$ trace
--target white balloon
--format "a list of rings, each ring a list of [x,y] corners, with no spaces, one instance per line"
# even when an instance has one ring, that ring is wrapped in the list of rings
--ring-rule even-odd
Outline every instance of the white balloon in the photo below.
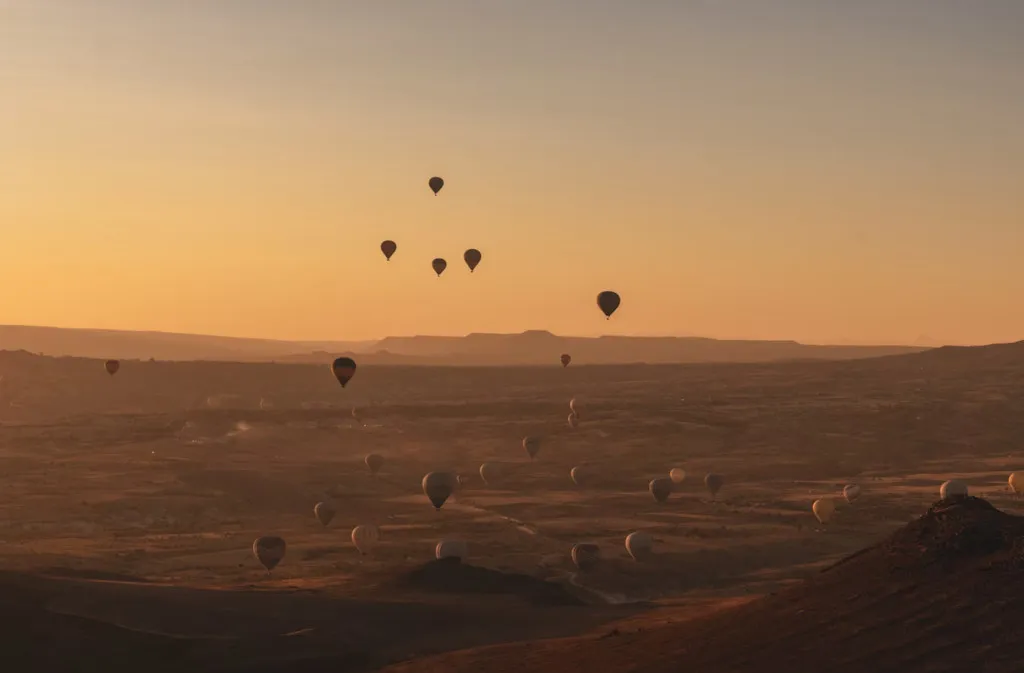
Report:
[[[968,497],[968,486],[962,481],[954,479],[943,483],[940,488],[940,499],[945,500],[956,500]]]
[[[464,561],[468,555],[468,547],[465,541],[451,540],[443,540],[438,542],[435,548],[435,555],[438,560],[446,558],[458,558]]]

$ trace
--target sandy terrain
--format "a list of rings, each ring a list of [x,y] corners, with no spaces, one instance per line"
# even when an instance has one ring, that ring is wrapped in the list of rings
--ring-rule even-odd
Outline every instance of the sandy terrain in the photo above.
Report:
[[[401,670],[446,670],[466,656],[475,670],[500,670],[480,646],[545,638],[571,638],[530,646],[530,652],[566,652],[603,634],[670,629],[747,609],[750,600],[817,574],[822,567],[886,537],[929,508],[943,479],[957,475],[1001,510],[1024,511],[1005,488],[1024,432],[1024,346],[956,349],[859,361],[732,365],[499,368],[361,368],[343,391],[325,366],[207,363],[124,362],[116,377],[106,376],[101,361],[0,352],[0,502],[1,608],[11,624],[6,643],[54,670],[130,670],[144,663],[151,670],[371,670],[408,659]],[[425,568],[439,538],[467,540],[473,566],[523,578]],[[438,469],[460,471],[470,482],[437,513],[419,489],[423,474]],[[819,526],[809,511],[813,499],[838,493],[851,480],[863,485],[862,499],[840,508],[829,526]],[[287,557],[270,575],[254,559],[250,544],[259,535],[280,535],[288,541]],[[654,503],[646,484],[677,465],[687,470],[687,480],[665,505]],[[604,566],[589,573],[575,573],[568,551],[579,540],[602,545]],[[371,557],[360,556],[348,539],[352,526],[371,521],[382,528],[381,544]],[[622,538],[637,529],[655,536],[657,556],[639,564],[626,555]],[[483,485],[476,470],[483,461],[502,462],[506,478],[496,486]],[[713,502],[700,481],[709,470],[724,474],[727,483]],[[313,517],[313,505],[329,499],[339,512],[326,529]],[[538,460],[530,461],[520,442],[529,433],[544,438]],[[379,478],[371,478],[362,460],[371,451],[387,459]],[[580,488],[568,478],[572,466],[589,465],[594,481]],[[581,425],[573,431],[566,422],[569,398],[577,398]],[[744,670],[739,663],[711,659],[705,670]],[[422,655],[469,649],[439,664]]]

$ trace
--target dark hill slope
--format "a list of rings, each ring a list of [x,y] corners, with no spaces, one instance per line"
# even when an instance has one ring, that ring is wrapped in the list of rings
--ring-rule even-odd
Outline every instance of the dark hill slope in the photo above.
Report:
[[[393,673],[419,671],[555,672],[577,670],[659,673],[698,671],[705,673],[783,673],[828,671],[832,673],[928,673],[971,671],[997,673],[1024,670],[1019,644],[1024,636],[1024,518],[1008,515],[973,497],[961,503],[938,502],[926,514],[881,543],[841,561],[805,583],[742,606],[678,624],[603,636],[507,645],[460,652],[410,662],[387,669]]]

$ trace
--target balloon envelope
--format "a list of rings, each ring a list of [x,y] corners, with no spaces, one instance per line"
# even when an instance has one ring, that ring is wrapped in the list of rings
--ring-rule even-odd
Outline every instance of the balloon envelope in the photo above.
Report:
[[[381,243],[380,248],[385,257],[389,261],[397,249],[397,245],[394,241],[386,240]]]
[[[658,503],[663,503],[667,501],[673,490],[673,481],[669,478],[657,478],[649,482],[649,491]]]
[[[681,468],[674,468],[669,471],[669,476],[671,480],[674,484],[682,484],[685,480],[686,476],[686,472]]]
[[[571,558],[574,564],[581,570],[585,571],[596,567],[600,560],[600,546],[590,543],[578,543],[573,546],[571,550]]]
[[[435,177],[430,178],[428,182],[430,188],[436,196],[439,191],[443,188],[444,184],[444,180],[440,177]]]
[[[715,497],[717,493],[722,487],[724,484],[724,476],[714,473],[710,473],[706,475],[704,482],[706,487],[712,496]]]
[[[501,471],[499,464],[490,462],[481,464],[479,471],[481,478],[487,485],[492,486],[500,479]]]
[[[256,539],[253,544],[253,552],[257,559],[268,572],[277,566],[285,556],[286,548],[286,544],[284,539],[276,536],[264,536]]]
[[[314,512],[315,516],[322,525],[327,527],[336,514],[336,511],[334,507],[328,503],[322,502],[318,502],[314,508]]]
[[[356,368],[356,363],[350,357],[340,357],[335,359],[332,365],[332,371],[340,384],[344,388],[354,375]]]
[[[108,374],[112,376],[118,372],[121,363],[117,360],[107,360],[104,365],[106,370]]]
[[[570,471],[570,477],[577,486],[584,486],[587,481],[588,481],[589,471],[585,466],[575,466]]]
[[[616,292],[607,290],[600,293],[597,297],[597,303],[602,312],[609,318],[616,311],[619,306],[621,301],[619,296]]]
[[[380,538],[380,531],[378,527],[371,524],[359,525],[354,528],[351,533],[351,539],[355,547],[361,554],[365,555],[371,552],[378,542]]]
[[[830,498],[822,498],[813,502],[812,507],[812,511],[819,522],[826,525],[831,518],[835,511],[835,506],[834,501]]]
[[[847,484],[843,490],[843,495],[847,502],[851,503],[861,496],[861,487],[856,484]]]
[[[533,460],[540,450],[540,437],[528,436],[523,439],[523,447],[531,458]]]
[[[625,537],[625,546],[627,551],[633,559],[639,561],[649,557],[652,553],[653,549],[653,539],[649,534],[641,532],[633,532]]]
[[[578,427],[579,421],[578,416],[572,411],[568,416],[568,423],[571,428],[575,429]]]
[[[380,470],[384,462],[384,458],[380,455],[375,453],[371,453],[364,457],[364,462],[371,472],[375,477]]]
[[[444,472],[431,472],[424,476],[422,483],[423,490],[434,507],[439,511],[454,489],[456,480],[453,474]]]
[[[467,249],[464,254],[464,260],[471,272],[473,272],[482,259],[482,255],[478,249]]]
[[[940,488],[940,500],[956,500],[964,498],[968,496],[968,487],[964,482],[955,479],[949,480],[943,483]]]
[[[1008,484],[1013,492],[1018,494],[1024,492],[1024,475],[1018,475],[1015,473],[1010,473],[1008,480]]]
[[[567,354],[563,354],[559,357],[563,367],[567,367],[571,361],[571,355]]]
[[[439,560],[446,558],[456,558],[460,560],[465,560],[468,555],[468,547],[466,542],[457,540],[443,540],[438,542],[435,548],[435,557]]]
[[[443,258],[435,258],[432,262],[432,267],[439,278],[446,268],[447,264]]]

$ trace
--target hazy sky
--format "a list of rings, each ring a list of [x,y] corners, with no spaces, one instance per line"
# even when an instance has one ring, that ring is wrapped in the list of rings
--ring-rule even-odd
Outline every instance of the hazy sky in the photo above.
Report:
[[[831,341],[908,342],[923,334],[951,342],[974,343],[1024,339],[1024,1],[1005,0],[0,0],[0,323],[160,330],[284,338],[355,339],[392,335],[547,329],[564,334],[668,334]],[[609,323],[595,307],[597,292],[618,290],[624,303]],[[471,276],[460,258],[468,246],[481,249],[484,261]],[[400,246],[388,265],[377,247],[387,237]],[[448,182],[436,199],[425,184],[435,173]],[[450,261],[441,280],[429,268],[435,255]]]

